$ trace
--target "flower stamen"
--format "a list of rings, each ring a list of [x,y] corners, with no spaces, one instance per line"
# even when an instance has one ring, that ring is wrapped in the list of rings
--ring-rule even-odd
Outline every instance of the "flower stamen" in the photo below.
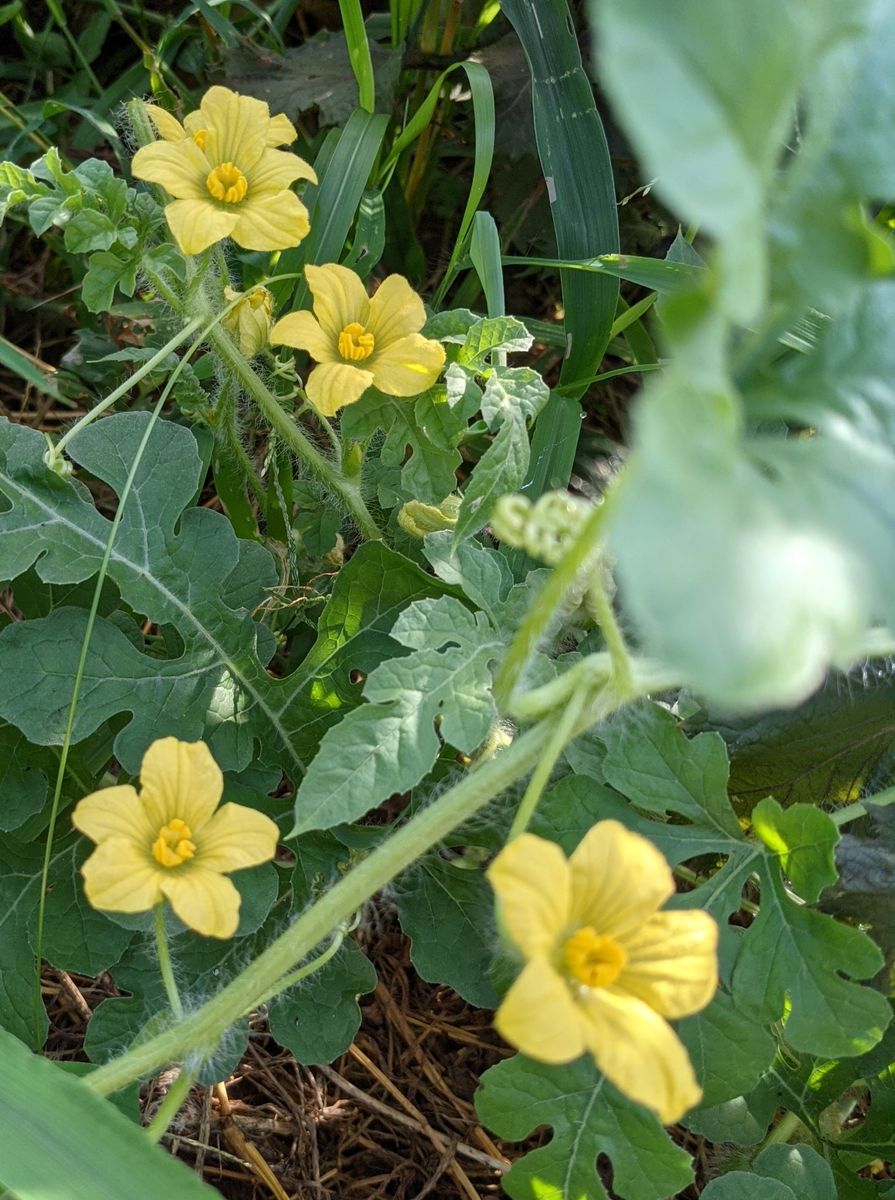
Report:
[[[159,835],[152,847],[152,855],[163,867],[175,867],[193,857],[196,851],[196,846],[192,839],[191,830],[181,818],[174,818],[160,830]]]
[[[206,178],[206,189],[214,199],[230,204],[238,203],[244,199],[248,190],[248,182],[244,174],[231,162],[225,162],[213,168]]]
[[[193,140],[200,150],[204,151],[209,131],[203,128],[196,131],[193,135]]]
[[[343,359],[354,361],[363,361],[373,354],[375,347],[375,340],[374,335],[358,322],[351,322],[343,328],[338,339],[338,350]]]
[[[614,983],[627,962],[627,955],[623,947],[611,937],[598,934],[592,926],[585,926],[576,931],[565,943],[562,951],[564,964],[570,975],[578,982],[589,988],[607,987]]]

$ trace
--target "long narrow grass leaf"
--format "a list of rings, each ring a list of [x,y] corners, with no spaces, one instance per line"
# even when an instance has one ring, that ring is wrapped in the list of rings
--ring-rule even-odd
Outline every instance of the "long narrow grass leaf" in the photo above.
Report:
[[[388,116],[356,109],[349,118],[329,158],[313,196],[313,206],[310,211],[311,231],[301,246],[282,254],[277,271],[285,273],[297,271],[306,263],[323,263],[341,260],[344,246],[362,199],[388,124]],[[303,278],[294,290],[293,307],[299,308],[307,306],[309,294]]]
[[[547,184],[560,259],[580,260],[618,251],[619,246],[615,190],[607,144],[590,83],[582,67],[580,52],[567,0],[504,0],[502,8],[520,38],[530,66],[537,146]],[[616,307],[617,285],[610,280],[575,273],[562,276],[566,330],[570,337],[569,353],[563,367],[562,382],[592,376],[605,350]]]
[[[375,82],[370,48],[362,12],[359,0],[339,0],[339,4],[350,62],[358,85],[360,108],[370,113],[375,112]]]
[[[590,83],[585,73],[567,0],[503,0],[502,8],[522,42],[532,77],[533,114],[538,151],[545,177],[560,259],[584,259],[618,251],[618,227],[614,183],[607,144]],[[606,274],[564,271],[561,275],[568,346],[559,381],[565,384],[594,376],[607,345],[615,313],[618,283]],[[532,500],[549,488],[568,484],[580,427],[580,410],[571,397],[552,396],[537,422],[533,442],[532,464],[525,487]]]
[[[6,339],[0,336],[0,365],[17,375],[29,384],[44,394],[56,397],[58,393],[58,389],[55,379],[45,371],[40,368],[34,360]]]
[[[479,211],[475,215],[470,246],[470,257],[480,281],[485,295],[488,317],[502,316],[505,312],[505,302],[500,241],[496,224],[490,213]]]

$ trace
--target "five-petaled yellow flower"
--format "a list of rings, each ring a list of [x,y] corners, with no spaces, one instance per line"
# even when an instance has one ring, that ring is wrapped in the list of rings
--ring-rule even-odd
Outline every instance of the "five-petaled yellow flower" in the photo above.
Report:
[[[144,756],[140,771],[141,793],[129,785],[112,786],[88,795],[73,809],[74,826],[98,844],[82,868],[86,897],[98,909],[130,913],[145,911],[167,898],[180,920],[203,935],[224,938],[232,936],[238,925],[240,893],[224,873],[268,862],[274,855],[279,833],[273,821],[251,808],[230,802],[218,808],[223,788],[223,776],[204,742],[188,743],[169,737],[154,741]]]
[[[404,277],[392,274],[382,282],[372,299],[368,298],[362,281],[352,270],[336,264],[305,267],[308,285],[313,297],[313,315],[305,310],[283,316],[271,330],[271,342],[305,350],[319,363],[310,374],[305,387],[309,401],[327,417],[358,400],[372,385],[391,396],[413,397],[433,386],[446,360],[441,343],[425,338],[419,333],[426,321],[425,306]]]
[[[499,1008],[494,1023],[503,1037],[532,1059],[554,1064],[569,1063],[589,1051],[605,1076],[626,1096],[656,1112],[665,1124],[674,1122],[699,1101],[701,1094],[686,1050],[666,1020],[693,1014],[709,1004],[717,985],[717,924],[702,910],[657,912],[675,890],[668,864],[651,842],[609,819],[593,826],[568,860],[556,844],[524,833],[503,849],[487,872],[499,900],[499,916],[503,929],[527,961]]]
[[[295,141],[296,131],[284,114],[271,118],[267,104],[217,85],[206,92],[198,109],[187,116],[182,124],[158,106],[148,105],[146,109],[162,140],[138,149],[131,166],[135,177],[158,184],[175,199],[164,211],[176,241],[185,253],[195,254],[228,236],[249,250],[277,250],[295,246],[310,232],[307,209],[289,188],[297,178],[317,182],[314,170],[298,156],[274,147]]]

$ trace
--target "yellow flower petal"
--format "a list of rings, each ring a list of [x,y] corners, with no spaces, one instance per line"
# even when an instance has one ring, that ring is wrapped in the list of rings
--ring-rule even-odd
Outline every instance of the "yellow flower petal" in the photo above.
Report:
[[[232,881],[225,876],[190,863],[184,868],[171,871],[162,876],[160,883],[161,889],[177,915],[186,925],[205,936],[227,938],[233,935],[238,925],[241,896]]]
[[[313,309],[326,335],[337,345],[340,333],[350,324],[355,323],[367,327],[370,315],[370,303],[362,282],[355,272],[337,264],[328,264],[321,266],[309,265],[304,268],[308,285],[313,297]]]
[[[204,742],[188,743],[171,737],[155,740],[145,753],[141,766],[141,798],[149,823],[157,831],[176,818],[182,819],[190,829],[193,841],[197,841],[204,826],[218,805],[223,789],[223,776]]]
[[[157,866],[132,838],[114,837],[103,841],[81,867],[86,897],[92,906],[102,910],[133,913],[151,909],[161,898],[160,873]]]
[[[527,958],[551,956],[558,941],[569,921],[570,875],[568,863],[560,847],[554,843],[526,833],[514,839],[497,856],[487,871],[488,878],[498,897],[500,920],[509,938]],[[553,1023],[553,1015],[538,1014],[538,1019]]]
[[[167,141],[155,142],[139,149],[132,160],[132,173],[139,179],[158,184],[175,199],[209,199],[204,183],[210,168],[206,157],[192,139],[185,139],[177,142]]]
[[[158,105],[146,104],[145,110],[159,136],[167,141],[179,141],[187,136],[184,126],[172,115]]]
[[[250,190],[246,200],[238,206],[237,221],[230,235],[239,245],[252,250],[274,250],[292,248],[307,236],[310,229],[307,210],[295,194],[285,190],[277,193],[254,196]]]
[[[340,409],[357,401],[373,382],[372,372],[341,362],[330,362],[318,365],[311,371],[305,388],[309,400],[324,416],[332,416]]]
[[[585,1050],[585,1024],[566,983],[548,962],[540,960],[529,962],[507,993],[495,1016],[495,1027],[506,1041],[530,1057],[539,1061],[556,1064],[570,1062],[578,1058]]]
[[[246,176],[261,157],[267,146],[270,117],[268,105],[252,97],[240,95],[225,87],[215,85],[206,91],[200,104],[201,126],[209,131],[205,144],[205,151],[212,165],[228,162],[235,163]]]
[[[172,233],[181,250],[188,254],[197,254],[232,233],[239,219],[239,213],[220,210],[207,199],[177,200],[166,206],[165,215]]]
[[[219,872],[228,872],[264,863],[274,858],[279,834],[276,824],[262,813],[243,805],[227,803],[217,810],[202,829],[194,862],[196,866]]]
[[[249,173],[249,195],[254,196],[282,191],[298,179],[305,179],[316,184],[317,180],[315,172],[302,158],[288,152],[269,148],[264,150],[260,159]]]
[[[83,798],[75,807],[72,813],[72,824],[80,831],[98,844],[110,838],[141,838],[149,840],[152,830],[141,801],[131,785],[119,785],[99,790]]]
[[[392,342],[371,360],[374,382],[379,389],[387,394],[406,397],[416,396],[430,388],[436,381],[445,362],[445,352],[440,343],[423,338],[420,334],[414,333]]]
[[[297,137],[297,132],[291,121],[282,113],[271,117],[267,132],[267,145],[271,147],[293,143]]]
[[[271,331],[270,340],[273,345],[284,345],[307,351],[318,363],[339,361],[337,354],[316,318],[308,311],[299,311],[288,314],[275,323]]]
[[[621,938],[644,923],[674,892],[673,876],[664,857],[647,839],[631,832],[615,820],[606,820],[598,823],[587,833],[571,856],[571,920],[577,926],[591,925],[603,935]]]
[[[709,1003],[717,987],[717,956],[718,928],[716,922],[706,913],[700,910],[662,912],[654,915],[638,930],[627,935],[622,941],[628,959],[612,991],[625,991],[644,1001],[659,1014],[669,1018],[679,1018],[699,1011]]]
[[[580,1001],[580,1011],[585,1015],[584,1037],[598,1067],[623,1094],[657,1113],[663,1124],[674,1123],[700,1101],[701,1094],[686,1050],[668,1023],[645,1003],[633,997],[621,996],[605,990],[595,989],[586,993],[586,1000]]]
[[[387,277],[379,287],[370,302],[370,317],[369,328],[374,335],[378,345],[383,347],[410,334],[418,333],[426,321],[426,312],[421,299],[403,276],[395,274]]]

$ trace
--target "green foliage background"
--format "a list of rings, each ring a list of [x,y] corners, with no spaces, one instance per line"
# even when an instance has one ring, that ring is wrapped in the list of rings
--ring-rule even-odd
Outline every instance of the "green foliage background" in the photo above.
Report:
[[[20,55],[8,69],[0,211],[9,256],[44,238],[55,283],[76,289],[58,371],[0,338],[0,366],[66,415],[116,398],[118,407],[65,442],[72,475],[54,469],[24,407],[0,422],[0,575],[9,600],[0,621],[0,763],[0,1017],[10,1068],[0,1080],[0,1182],[27,1200],[59,1176],[39,1162],[50,1100],[72,1197],[140,1187],[163,1158],[82,1080],[26,1054],[46,1037],[34,960],[88,975],[110,970],[122,995],[105,1000],[88,1025],[84,1051],[94,1065],[114,1062],[133,1041],[171,1026],[144,919],[94,912],[79,887],[85,844],[71,832],[66,810],[89,790],[134,778],[148,743],[167,734],[206,741],[226,775],[226,796],[276,819],[291,857],[236,877],[243,908],[233,943],[209,942],[173,922],[168,930],[183,989],[201,1001],[235,981],[316,903],[490,766],[499,780],[472,819],[427,843],[391,872],[389,890],[417,972],[493,1009],[512,972],[498,945],[484,863],[506,840],[525,774],[499,746],[527,724],[552,734],[575,703],[578,716],[550,748],[530,829],[571,851],[592,823],[611,816],[655,842],[679,877],[675,907],[705,907],[721,924],[720,987],[710,1007],[679,1025],[705,1093],[686,1130],[721,1149],[697,1184],[706,1200],[890,1200],[895,1099],[891,662],[895,647],[895,462],[892,0],[756,0],[670,6],[660,0],[590,0],[585,21],[562,0],[466,4],[448,38],[449,5],[391,2],[386,14],[341,4],[343,31],[291,45],[291,2],[263,7],[196,3],[165,24],[138,6],[98,6],[75,36],[60,5],[49,5],[40,29],[18,1],[0,9]],[[205,264],[206,281],[169,241],[159,196],[131,184],[120,104],[136,94],[192,108],[214,75],[301,120],[298,151],[315,162],[320,185],[305,192],[313,233],[279,258],[229,250]],[[225,336],[184,328],[177,306],[268,280],[281,313],[311,303],[301,267],[338,259],[368,278],[400,270],[432,300],[426,334],[447,347],[445,378],[411,402],[371,390],[329,431],[297,404],[289,358],[268,353],[250,380],[232,369]],[[545,1144],[518,1155],[502,1186],[511,1197],[600,1198],[611,1191],[625,1200],[662,1200],[694,1183],[691,1158],[653,1116],[614,1090],[588,1058],[558,1069],[514,1056],[485,1072],[477,1100],[480,1119],[509,1143],[549,1126]],[[350,935],[316,974],[269,1000],[270,1034],[305,1065],[332,1061],[352,1042],[377,971]],[[526,553],[495,544],[501,496],[519,491],[529,499],[570,486],[601,507],[604,595],[588,546],[563,542],[553,576],[535,559],[550,530],[527,529]],[[646,244],[621,210],[601,114],[637,154],[640,184],[655,185],[665,245]],[[499,70],[505,43],[531,87],[532,123],[514,143]],[[202,1083],[227,1075],[248,1039],[244,1014],[201,1065]],[[664,681],[620,691],[611,606],[633,678]],[[398,516],[413,501],[444,527],[417,537]],[[529,197],[503,187],[509,174],[537,182],[540,226],[529,224]],[[201,1186],[175,1167],[165,1193],[177,1198]],[[67,80],[50,96],[36,85],[48,67]],[[378,536],[372,537],[344,497],[355,494]],[[158,417],[158,390],[177,368],[166,410]],[[303,444],[326,446],[329,478]],[[594,67],[579,52],[585,25],[594,43]],[[9,331],[27,310],[11,297]],[[277,64],[260,72],[252,45]]]

